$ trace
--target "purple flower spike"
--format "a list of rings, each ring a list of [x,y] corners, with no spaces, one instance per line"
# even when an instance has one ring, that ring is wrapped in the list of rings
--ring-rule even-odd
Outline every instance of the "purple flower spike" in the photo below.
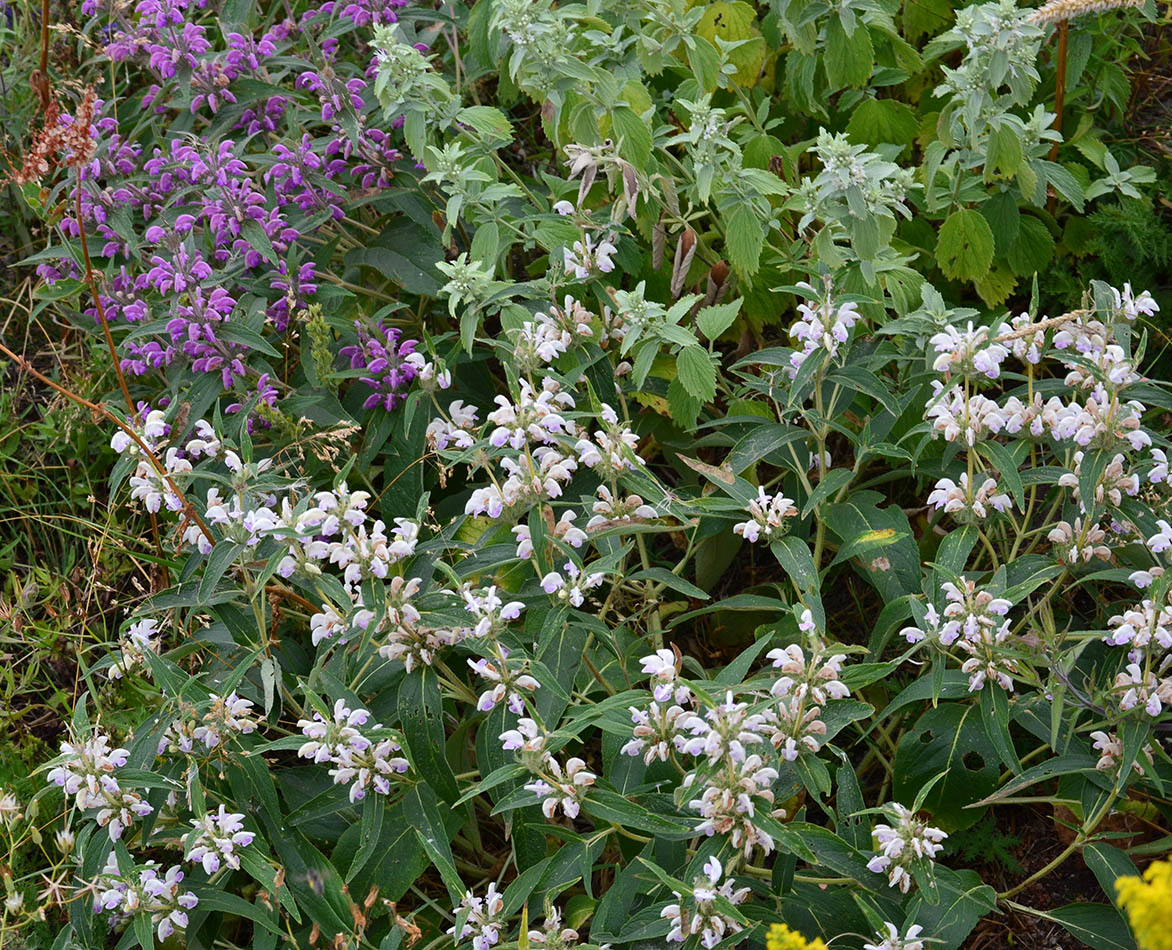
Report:
[[[403,392],[416,375],[416,368],[404,361],[406,357],[415,351],[417,340],[400,341],[401,333],[398,329],[385,327],[380,322],[372,334],[360,322],[356,322],[359,341],[357,345],[342,348],[341,355],[349,360],[351,369],[363,369],[368,374],[359,378],[372,392],[363,403],[364,410],[381,405],[389,411],[405,398]]]

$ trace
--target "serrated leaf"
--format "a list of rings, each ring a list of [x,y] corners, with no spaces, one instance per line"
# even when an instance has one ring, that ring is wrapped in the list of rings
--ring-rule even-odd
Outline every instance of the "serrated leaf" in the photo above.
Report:
[[[743,303],[743,297],[731,302],[703,308],[697,313],[696,320],[697,326],[707,339],[714,341],[732,325],[738,314]]]
[[[732,78],[739,86],[751,86],[757,79],[766,56],[767,46],[757,26],[755,8],[742,0],[718,0],[705,5],[705,13],[695,27],[696,34],[715,45],[717,39],[727,42],[737,42],[741,44],[727,54],[728,61],[736,68]]]
[[[677,378],[689,395],[703,403],[711,402],[716,396],[716,369],[707,351],[695,343],[681,348],[676,358]]]
[[[741,275],[750,276],[758,270],[765,239],[765,228],[749,204],[737,203],[728,214],[722,215],[725,228],[725,251],[732,266]]]
[[[1011,192],[1005,191],[995,195],[980,206],[980,211],[990,225],[995,241],[996,250],[1002,254],[1006,253],[1020,233],[1021,212],[1016,198]]]
[[[874,146],[886,143],[907,146],[914,142],[919,130],[919,122],[914,111],[908,105],[895,99],[877,99],[869,96],[854,109],[847,126],[847,132],[852,142],[868,144]]]
[[[1043,271],[1051,261],[1054,255],[1055,243],[1050,231],[1042,221],[1030,214],[1021,215],[1019,234],[1009,246],[1006,253],[1006,259],[1015,274],[1027,277]]]
[[[849,36],[838,17],[832,16],[827,24],[826,45],[823,61],[829,85],[833,89],[848,87],[856,88],[864,86],[870,78],[874,64],[874,49],[868,28],[860,23]]]
[[[618,144],[620,155],[638,167],[645,167],[649,159],[652,148],[652,139],[650,126],[634,110],[627,106],[616,106],[610,113],[613,123],[613,131]]]
[[[978,280],[988,273],[992,264],[994,251],[994,239],[989,224],[979,212],[971,209],[958,209],[949,216],[940,229],[936,250],[937,263],[944,274],[951,279],[968,280]]]
[[[1023,158],[1022,142],[1018,132],[1008,124],[999,124],[993,128],[988,138],[984,171],[984,179],[987,184],[996,178],[1011,179],[1015,176]]]

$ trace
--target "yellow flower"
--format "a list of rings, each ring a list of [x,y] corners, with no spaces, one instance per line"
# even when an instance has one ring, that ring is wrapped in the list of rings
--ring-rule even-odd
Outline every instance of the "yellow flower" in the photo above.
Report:
[[[766,946],[768,950],[827,950],[826,944],[820,939],[808,940],[799,933],[780,923],[776,923],[771,926],[767,935]]]
[[[1119,904],[1126,910],[1140,950],[1172,950],[1172,861],[1165,860],[1152,863],[1143,874],[1143,879],[1135,876],[1121,877],[1115,881]]]

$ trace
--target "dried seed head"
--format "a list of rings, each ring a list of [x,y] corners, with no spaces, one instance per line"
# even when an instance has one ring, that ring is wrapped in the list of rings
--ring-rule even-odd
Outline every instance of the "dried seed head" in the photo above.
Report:
[[[671,291],[673,298],[679,298],[687,281],[687,275],[696,252],[697,240],[695,232],[688,228],[683,233],[677,245],[674,261],[671,285]]]

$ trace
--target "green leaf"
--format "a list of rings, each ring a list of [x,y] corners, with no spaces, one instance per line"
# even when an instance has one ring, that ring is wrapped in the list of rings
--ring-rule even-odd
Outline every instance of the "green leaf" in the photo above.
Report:
[[[937,863],[934,873],[941,900],[933,905],[917,894],[912,900],[908,910],[908,918],[922,925],[927,933],[931,933],[937,942],[932,946],[941,950],[956,950],[967,938],[982,916],[996,911],[996,893],[993,888],[982,883],[980,876],[974,871],[968,869],[955,871]]]
[[[218,542],[208,556],[204,569],[204,573],[199,586],[199,600],[202,605],[208,603],[219,582],[244,548],[241,544],[228,540]]]
[[[1028,214],[1022,214],[1020,220],[1020,228],[1018,236],[1009,246],[1006,253],[1006,259],[1015,274],[1027,277],[1043,271],[1052,260],[1055,248],[1054,240],[1045,224],[1037,218]]]
[[[995,195],[980,206],[980,211],[990,226],[998,253],[1005,254],[1017,239],[1020,232],[1020,223],[1022,216],[1017,200],[1011,192],[1005,191]]]
[[[203,884],[193,883],[189,887],[199,901],[198,908],[203,911],[223,913],[245,918],[271,932],[281,934],[279,924],[255,905],[232,893]]]
[[[812,492],[802,510],[801,517],[804,519],[824,501],[835,494],[852,480],[854,474],[852,470],[847,468],[830,469],[822,478]]]
[[[650,157],[652,148],[651,127],[630,106],[617,106],[610,112],[614,125],[614,134],[617,140],[620,154],[638,168],[645,167]]]
[[[442,697],[435,674],[428,666],[422,666],[403,678],[398,692],[398,708],[405,752],[412,765],[444,801],[454,802],[459,796],[455,778],[447,759],[445,747],[446,737],[442,719]]]
[[[457,117],[459,122],[474,129],[487,144],[498,147],[508,144],[513,138],[513,129],[510,121],[504,113],[493,107],[480,105],[467,107],[460,110]]]
[[[1085,862],[1095,875],[1103,891],[1115,903],[1117,891],[1114,883],[1121,877],[1137,876],[1139,872],[1134,863],[1125,851],[1100,841],[1093,841],[1084,846],[1082,854]]]
[[[1016,753],[1009,730],[1009,718],[1008,697],[1006,691],[988,681],[981,693],[980,703],[981,715],[986,734],[995,747],[1002,763],[1014,773],[1021,772],[1021,764]]]
[[[132,932],[137,943],[145,950],[154,950],[154,932],[150,915],[144,911],[140,911],[133,916],[133,923]]]
[[[265,260],[274,265],[279,263],[277,255],[267,233],[259,222],[253,218],[247,218],[241,226],[241,235],[248,244],[258,251]]]
[[[852,112],[847,127],[847,133],[852,142],[875,146],[886,143],[904,146],[912,144],[919,133],[919,123],[913,108],[895,99],[879,99],[868,96]]]
[[[708,352],[697,344],[689,344],[680,350],[676,359],[678,379],[689,395],[703,403],[711,402],[716,396],[716,369]]]
[[[389,278],[410,292],[435,297],[441,285],[435,265],[445,259],[445,252],[437,237],[406,217],[396,219],[381,232],[373,245],[354,249],[345,255],[346,267],[367,267],[383,278]]]
[[[1073,205],[1077,211],[1082,212],[1085,202],[1082,187],[1072,173],[1061,165],[1047,161],[1040,161],[1039,164],[1048,181],[1060,195]]]
[[[693,835],[692,825],[665,816],[658,811],[651,810],[607,789],[596,787],[591,789],[582,805],[582,810],[594,817],[627,828],[644,831],[672,840],[683,840]]]
[[[642,580],[652,580],[688,597],[705,600],[710,599],[710,594],[664,568],[653,567],[638,571],[627,579],[631,581]]]
[[[1095,950],[1136,950],[1136,943],[1127,925],[1113,906],[1094,903],[1075,903],[1044,913],[1038,913],[1042,918],[1058,922],[1075,938]]]
[[[793,536],[786,536],[779,541],[773,542],[770,546],[781,567],[790,578],[799,592],[817,591],[819,586],[818,574],[812,555],[806,542]]]
[[[936,250],[937,263],[947,278],[963,280],[977,280],[987,274],[992,264],[994,251],[994,240],[989,224],[979,212],[971,209],[958,209],[949,216],[940,229]]]
[[[403,802],[408,822],[413,826],[418,839],[443,879],[453,904],[458,904],[466,891],[455,866],[450,846],[450,840],[436,805],[434,796],[426,786],[417,785],[407,793]]]
[[[707,339],[714,341],[733,324],[743,303],[743,297],[731,302],[703,308],[696,314],[696,324]]]
[[[688,62],[694,77],[704,93],[712,93],[716,89],[720,66],[720,54],[712,43],[700,36],[695,36],[688,49]]]
[[[856,848],[828,829],[805,821],[794,821],[786,824],[787,829],[797,833],[816,857],[818,864],[839,874],[852,878],[870,890],[886,890],[887,882],[882,876],[867,869],[867,858]],[[869,850],[871,843],[868,839],[865,843]]]
[[[924,711],[912,729],[901,738],[896,750],[893,787],[894,797],[900,801],[912,801],[920,789],[939,774],[946,773],[926,797],[923,807],[932,814],[934,823],[948,831],[967,828],[981,817],[983,809],[966,807],[985,797],[995,788],[999,774],[999,758],[997,749],[987,735],[977,706],[942,702],[937,708]]]
[[[848,36],[839,17],[832,17],[828,20],[825,53],[822,60],[831,89],[836,90],[845,87],[859,88],[865,85],[870,78],[874,63],[874,49],[868,28],[861,24]]]
[[[1009,124],[998,124],[992,130],[988,139],[984,171],[984,179],[987,184],[996,178],[1011,179],[1015,176],[1023,158],[1022,142],[1018,132]]]
[[[882,498],[877,492],[860,491],[856,488],[845,502],[824,506],[822,516],[842,544],[865,542],[867,538],[879,540],[891,538],[891,543],[885,545],[884,555],[890,563],[890,570],[867,570],[864,576],[881,594],[886,602],[890,602],[905,594],[918,593],[921,587],[921,566],[919,552],[907,517],[902,510],[895,506],[877,507]]]
[[[725,251],[732,266],[741,276],[751,276],[758,270],[760,259],[766,236],[764,226],[751,206],[742,202],[733,205],[731,211],[721,212],[725,230]]]
[[[363,802],[360,843],[344,879],[349,884],[374,854],[379,842],[386,805],[384,797],[370,788]]]

